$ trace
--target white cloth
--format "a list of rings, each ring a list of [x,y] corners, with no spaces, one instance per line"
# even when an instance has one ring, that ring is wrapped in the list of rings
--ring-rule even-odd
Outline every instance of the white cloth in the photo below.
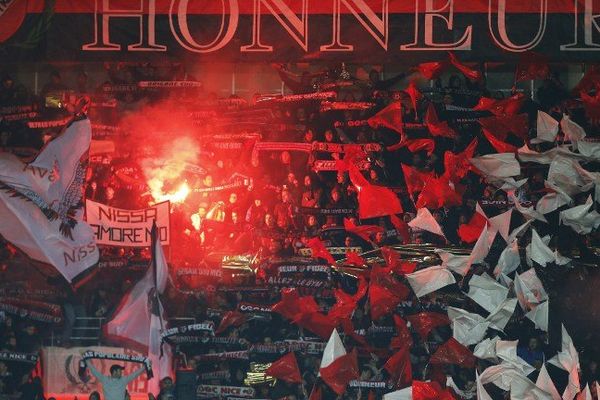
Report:
[[[383,400],[411,400],[413,399],[412,394],[412,386],[410,386],[403,389],[385,394],[384,393]]]
[[[452,307],[448,307],[448,316],[452,323],[453,337],[459,342],[465,346],[469,346],[479,343],[485,336],[487,329],[489,326],[489,322],[486,322],[484,318],[478,314],[468,312],[462,309]]]
[[[474,274],[469,282],[469,289],[468,296],[487,311],[490,312],[497,310],[507,297],[508,293],[508,289],[495,281],[495,280],[485,273],[480,276]]]
[[[446,251],[439,249],[433,250],[436,252],[442,261],[442,266],[464,277],[468,272],[470,268],[469,261],[470,256],[466,255],[456,255]]]
[[[492,398],[489,394],[485,389],[477,371],[476,372],[476,380],[477,396],[477,400],[493,400]]]
[[[590,195],[585,204],[574,207],[560,212],[559,219],[562,224],[571,227],[576,232],[580,234],[589,234],[592,230],[597,229],[600,224],[600,214],[594,210],[590,211],[590,210],[594,203]]]
[[[417,212],[417,216],[407,224],[413,228],[417,228],[445,237],[443,232],[440,226],[431,213],[427,208],[420,208]]]
[[[565,135],[565,138],[573,143],[575,149],[577,149],[577,142],[585,137],[586,133],[584,129],[579,125],[571,120],[569,116],[563,113],[563,117],[560,123],[561,129]]]
[[[455,278],[449,270],[440,265],[441,266],[434,266],[419,270],[405,276],[417,297],[421,297],[433,292],[441,288],[456,282]]]
[[[542,111],[538,111],[537,120],[537,137],[531,140],[532,143],[554,142],[557,134],[559,130],[559,122],[553,118],[553,117]]]
[[[503,331],[503,330],[510,319],[511,318],[517,303],[517,299],[507,299],[495,310],[486,318],[486,321],[490,322],[490,327],[499,331]]]
[[[498,260],[497,266],[494,270],[494,274],[497,278],[502,274],[507,275],[511,273],[517,269],[520,264],[520,258],[518,242],[514,240],[507,245],[507,246],[502,252]]]
[[[499,340],[496,344],[496,356],[500,359],[505,363],[510,364],[514,368],[518,370],[524,377],[535,371],[535,368],[529,364],[524,360],[517,355],[517,350],[518,340],[514,341],[505,341]]]
[[[518,274],[515,276],[514,287],[515,293],[522,309],[526,312],[530,311],[534,307],[549,299],[546,292],[535,271],[536,270],[532,268],[522,274]]]
[[[346,351],[344,347],[340,337],[336,329],[334,329],[328,341],[324,350],[320,366],[320,369],[325,368],[335,361],[339,357],[346,355]]]
[[[515,157],[514,153],[497,153],[495,154],[490,154],[470,159],[471,164],[475,166],[483,175],[498,178],[507,178],[520,175],[521,171],[519,162]]]
[[[525,316],[532,321],[537,329],[540,329],[546,332],[548,331],[549,302],[550,301],[546,301],[536,306],[530,311]]]
[[[72,217],[69,211],[81,201],[85,171],[84,167],[91,138],[91,125],[88,119],[71,123],[65,131],[48,143],[35,160],[29,164],[24,163],[12,154],[0,152],[0,235],[17,247],[33,259],[54,266],[70,283],[98,261],[99,255],[92,228],[82,220],[80,209]],[[70,231],[70,236],[61,232],[62,228],[69,226],[72,221],[77,223]]]
[[[551,182],[545,181],[545,187],[553,190],[553,192],[547,194],[540,199],[536,205],[535,210],[542,214],[547,214],[565,205],[572,203],[572,198],[565,192],[557,186]]]
[[[476,345],[476,346],[473,352],[474,356],[481,359],[488,360],[493,362],[497,362],[498,358],[496,355],[496,345],[499,340],[497,336],[493,338],[487,338]]]
[[[540,265],[545,267],[549,263],[555,262],[555,255],[553,250],[549,248],[547,244],[549,243],[551,237],[547,236],[543,239],[542,239],[534,228],[532,228],[532,237],[531,242],[526,248],[527,259]]]
[[[536,386],[551,396],[552,400],[562,400],[562,399],[554,384],[547,371],[544,363],[541,368],[538,376],[536,382]]]
[[[582,171],[578,161],[574,160],[558,155],[554,159],[550,165],[547,180],[558,187],[571,196],[590,190],[594,185],[594,181],[588,174],[582,173]]]

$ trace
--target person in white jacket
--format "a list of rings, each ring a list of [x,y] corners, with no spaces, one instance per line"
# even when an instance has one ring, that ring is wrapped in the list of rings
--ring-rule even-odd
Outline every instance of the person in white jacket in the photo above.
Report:
[[[123,367],[117,364],[112,365],[110,368],[110,376],[105,376],[96,369],[89,360],[86,360],[86,364],[90,369],[91,373],[95,376],[102,385],[103,398],[106,400],[125,400],[126,396],[126,388],[128,384],[139,376],[144,370],[144,365],[130,375],[122,376]]]

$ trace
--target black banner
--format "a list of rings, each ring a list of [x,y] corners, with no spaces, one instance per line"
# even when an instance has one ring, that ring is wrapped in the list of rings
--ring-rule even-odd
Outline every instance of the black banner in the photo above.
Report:
[[[551,61],[595,61],[600,39],[596,21],[600,12],[595,1],[575,0],[547,0],[520,2],[505,0],[450,0],[438,10],[439,4],[422,0],[412,1],[372,0],[363,1],[349,0],[334,8],[335,1],[314,2],[307,0],[277,2],[273,0],[231,0],[222,2],[210,0],[142,0],[134,2],[123,0],[42,0],[33,2],[25,0],[5,0],[0,3],[0,47],[6,57],[19,56],[18,60],[97,61],[112,59],[121,61],[156,60],[241,62],[335,60],[378,63],[408,61],[416,63],[434,58],[446,58],[446,51],[458,51],[469,61],[498,61],[517,60],[524,51],[533,51],[545,55]]]

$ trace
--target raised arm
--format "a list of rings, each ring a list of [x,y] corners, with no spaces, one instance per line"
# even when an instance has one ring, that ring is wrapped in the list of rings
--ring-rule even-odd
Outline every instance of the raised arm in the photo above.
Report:
[[[96,369],[93,365],[89,359],[85,361],[86,365],[90,370],[93,375],[102,383],[106,380],[106,376],[105,376]]]
[[[142,365],[141,367],[129,375],[128,375],[124,377],[123,378],[126,383],[128,383],[136,379],[145,369],[146,368]]]

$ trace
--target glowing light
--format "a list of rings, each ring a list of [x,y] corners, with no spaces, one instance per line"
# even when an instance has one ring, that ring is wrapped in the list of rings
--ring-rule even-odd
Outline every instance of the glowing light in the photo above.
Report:
[[[186,199],[190,192],[190,189],[187,183],[184,182],[176,191],[169,193],[162,193],[162,190],[156,191],[157,192],[152,192],[152,196],[157,204],[165,201],[169,201],[172,203],[183,203]]]

